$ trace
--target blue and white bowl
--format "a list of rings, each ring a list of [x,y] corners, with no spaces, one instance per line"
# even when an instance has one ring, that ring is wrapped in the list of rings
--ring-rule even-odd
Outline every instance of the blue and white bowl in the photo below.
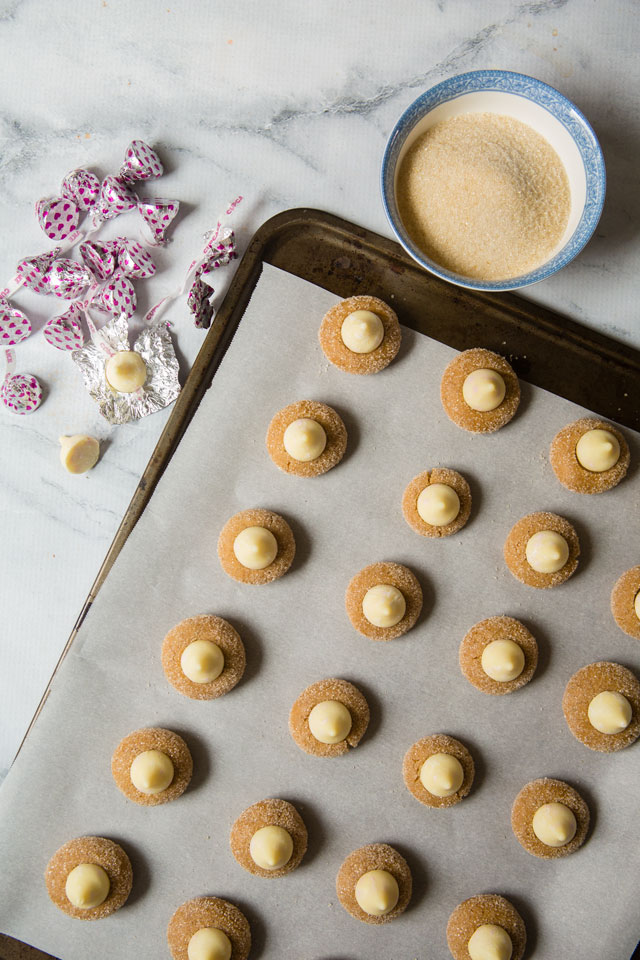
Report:
[[[573,259],[583,248],[594,232],[602,211],[606,185],[605,164],[600,146],[591,125],[573,103],[549,85],[528,76],[503,70],[484,70],[470,72],[449,78],[422,94],[403,113],[390,136],[383,158],[381,180],[383,204],[394,233],[404,248],[420,265],[440,277],[467,288],[494,291],[520,288],[547,278]],[[504,280],[484,282],[449,271],[425,255],[410,238],[401,220],[396,203],[396,187],[397,173],[405,154],[418,137],[435,124],[455,116],[475,112],[490,112],[510,116],[527,124],[547,139],[562,160],[568,177],[571,201],[569,217],[563,236],[547,261],[528,273]]]

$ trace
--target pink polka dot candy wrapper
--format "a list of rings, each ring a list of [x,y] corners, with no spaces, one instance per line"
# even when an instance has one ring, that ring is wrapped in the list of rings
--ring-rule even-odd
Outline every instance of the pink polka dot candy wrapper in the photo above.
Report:
[[[51,294],[49,282],[49,270],[57,254],[57,250],[53,250],[44,254],[32,257],[25,258],[18,263],[17,268],[17,275],[25,286],[39,294]]]
[[[82,307],[74,301],[64,313],[50,318],[45,325],[43,332],[45,338],[49,344],[57,349],[69,351],[81,348],[84,344],[84,336],[81,323],[83,315]]]
[[[103,282],[110,278],[116,267],[118,248],[113,242],[103,243],[92,241],[87,241],[80,244],[78,249],[83,263],[96,281]]]
[[[77,169],[67,174],[62,183],[61,190],[63,197],[73,200],[79,209],[85,211],[94,206],[100,196],[100,180],[92,173],[84,169]]]
[[[179,201],[156,198],[138,202],[138,210],[149,228],[153,238],[153,242],[157,245],[165,242],[165,232],[179,211]]]
[[[48,273],[49,285],[52,293],[63,299],[77,299],[83,291],[91,282],[91,275],[84,265],[70,259],[59,259],[54,261]]]
[[[118,254],[118,265],[122,273],[127,276],[135,278],[147,278],[153,276],[156,271],[156,267],[150,255],[139,242],[130,240],[125,240]]]
[[[160,177],[163,173],[163,167],[157,154],[143,141],[138,139],[132,141],[125,152],[125,159],[118,175],[120,179],[126,183],[130,183],[138,181],[143,181]]]
[[[79,220],[79,210],[74,201],[66,198],[55,197],[38,201],[36,205],[36,212],[41,227],[48,238],[55,241],[60,241],[65,239],[76,230]]]
[[[42,401],[42,389],[37,379],[29,374],[14,374],[6,377],[0,388],[0,400],[10,412],[21,415],[25,415],[36,410]]]
[[[117,270],[107,282],[97,293],[93,300],[92,305],[114,316],[123,314],[127,317],[131,317],[135,311],[137,303],[136,293],[132,283],[121,271]]]
[[[23,340],[31,334],[32,330],[31,324],[27,317],[20,311],[11,307],[7,301],[0,301],[0,347],[9,347],[18,343]]]

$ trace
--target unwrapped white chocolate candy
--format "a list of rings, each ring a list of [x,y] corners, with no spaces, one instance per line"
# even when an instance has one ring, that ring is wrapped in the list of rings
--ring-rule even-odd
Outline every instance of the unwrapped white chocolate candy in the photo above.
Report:
[[[640,620],[640,591],[635,595],[634,606],[634,610],[637,618]]]
[[[315,420],[308,418],[300,418],[289,424],[284,433],[283,442],[286,452],[295,460],[301,462],[309,462],[318,458],[323,452],[326,446],[327,439],[325,430],[321,424]]]
[[[393,910],[398,903],[399,895],[399,888],[395,877],[387,871],[382,869],[376,869],[368,872],[360,876],[355,886],[355,898],[361,909],[370,916],[384,916]]]
[[[379,627],[390,627],[396,625],[404,617],[406,610],[406,602],[402,593],[394,585],[380,584],[369,589],[362,600],[362,608],[365,618],[373,625]]]
[[[98,460],[100,451],[99,441],[91,436],[79,434],[70,436],[60,436],[59,441],[61,446],[60,455],[60,460],[67,471],[72,474],[82,474],[94,467]]]
[[[378,347],[384,338],[384,326],[379,316],[371,311],[365,310],[357,310],[348,315],[343,322],[341,328],[341,337],[344,344],[351,351],[358,354],[369,354]]]
[[[525,552],[527,561],[533,570],[540,573],[551,574],[559,571],[564,567],[569,557],[569,549],[568,544],[564,537],[555,531],[543,530],[537,532],[530,537],[526,545]]]
[[[109,894],[110,888],[109,878],[102,866],[92,863],[81,863],[72,869],[67,876],[65,888],[66,896],[73,906],[80,909],[92,909],[103,903]]]
[[[482,669],[492,680],[499,682],[509,682],[521,675],[525,665],[525,657],[522,648],[511,639],[497,639],[486,645],[482,651],[481,660]]]
[[[626,697],[618,692],[610,691],[603,691],[598,694],[589,702],[587,714],[590,724],[597,730],[603,734],[614,735],[623,731],[629,726],[632,718],[632,706]]]
[[[274,561],[278,550],[277,540],[271,531],[263,527],[257,526],[245,527],[236,537],[233,546],[234,553],[238,561],[247,569],[258,570],[264,569]]]
[[[343,742],[350,732],[352,725],[352,717],[347,707],[341,701],[324,701],[315,705],[310,712],[308,719],[309,728],[315,739],[326,744],[332,744]]]
[[[121,393],[133,393],[145,384],[147,376],[147,369],[141,355],[135,351],[119,351],[107,359],[105,367],[105,375],[107,382],[114,391]]]
[[[510,960],[513,950],[513,946],[510,936],[504,928],[496,924],[481,924],[474,932],[468,941],[467,948],[470,960]]]
[[[130,768],[130,778],[133,785],[137,790],[147,795],[155,795],[167,789],[174,777],[174,768],[171,759],[165,754],[157,750],[149,750],[138,754],[134,759]]]
[[[451,796],[459,790],[464,780],[464,770],[459,760],[450,754],[438,753],[428,757],[422,765],[420,772],[420,780],[425,789],[433,795],[442,798]]]
[[[620,447],[619,442],[615,435],[608,430],[597,428],[586,431],[579,439],[576,445],[576,457],[583,468],[591,472],[603,472],[612,468],[618,462],[620,455]]]
[[[190,938],[187,948],[187,960],[231,960],[232,952],[232,943],[222,930],[212,927],[207,927],[196,931]]]
[[[544,844],[551,847],[560,847],[570,842],[575,835],[577,828],[576,820],[572,811],[564,804],[557,802],[552,802],[543,805],[536,810],[532,820],[532,828],[537,838]]]
[[[424,522],[434,526],[444,526],[454,521],[460,512],[460,501],[457,492],[447,484],[439,483],[433,483],[424,488],[420,493],[417,500],[417,511]]]
[[[224,668],[224,654],[218,645],[208,640],[200,639],[192,642],[183,650],[181,657],[181,668],[186,677],[194,683],[209,683],[216,679],[222,672]]]
[[[495,409],[503,402],[506,391],[505,382],[501,374],[492,369],[477,369],[468,374],[464,381],[462,389],[463,399],[471,409],[480,412],[487,412]]]
[[[253,835],[250,842],[250,854],[255,863],[264,870],[275,870],[284,867],[289,861],[293,853],[293,842],[289,833],[282,826],[270,825],[258,829]]]

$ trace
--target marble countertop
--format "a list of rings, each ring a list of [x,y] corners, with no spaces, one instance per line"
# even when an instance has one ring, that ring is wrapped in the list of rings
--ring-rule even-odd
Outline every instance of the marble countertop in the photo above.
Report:
[[[379,166],[386,139],[399,114],[423,90],[450,75],[472,69],[496,67],[528,73],[554,85],[578,105],[594,126],[603,148],[608,174],[607,201],[597,233],[582,254],[559,274],[526,291],[526,296],[635,347],[640,347],[637,225],[640,221],[634,96],[640,71],[634,34],[635,3],[626,0],[613,5],[563,0],[442,0],[385,2],[325,0],[317,5],[286,0],[271,5],[251,0],[234,5],[195,0],[138,1],[0,0],[0,262],[7,281],[20,258],[49,248],[33,213],[34,200],[57,193],[63,174],[84,165],[103,175],[117,172],[129,140],[140,137],[158,149],[166,169],[162,180],[145,188],[145,194],[179,198],[182,210],[171,231],[172,243],[155,253],[158,275],[136,285],[142,311],[174,287],[226,203],[240,193],[245,198],[234,217],[241,250],[262,221],[289,207],[312,206],[330,211],[390,236],[379,196]],[[101,419],[68,355],[52,349],[43,338],[41,326],[62,307],[50,299],[21,291],[14,300],[31,318],[35,334],[17,349],[18,370],[39,376],[46,398],[38,412],[23,418],[0,412],[2,514],[3,534],[0,555],[3,630],[0,636],[0,779],[10,764],[170,411],[164,411],[135,424],[112,428]],[[58,435],[89,432],[103,440],[99,467],[83,477],[67,476],[58,462]],[[169,311],[183,379],[203,339],[180,300]],[[136,215],[127,213],[104,233],[138,235]]]

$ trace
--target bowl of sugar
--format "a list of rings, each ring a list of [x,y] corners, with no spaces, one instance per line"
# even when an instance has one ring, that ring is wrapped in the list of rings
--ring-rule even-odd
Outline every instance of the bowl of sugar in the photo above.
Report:
[[[600,145],[586,118],[565,96],[543,82],[521,74],[499,70],[481,70],[454,76],[426,91],[407,108],[392,131],[383,158],[381,180],[383,204],[394,233],[406,251],[424,268],[444,279],[466,288],[495,291],[521,288],[549,277],[575,257],[592,236],[602,212],[606,185],[605,165]]]

